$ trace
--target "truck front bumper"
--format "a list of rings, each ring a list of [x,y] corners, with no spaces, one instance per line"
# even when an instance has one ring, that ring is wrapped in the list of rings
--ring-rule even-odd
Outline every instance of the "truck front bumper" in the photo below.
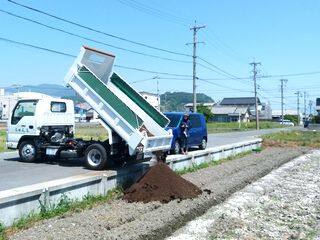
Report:
[[[6,142],[6,147],[9,149],[17,149],[17,147],[18,143],[16,142]]]

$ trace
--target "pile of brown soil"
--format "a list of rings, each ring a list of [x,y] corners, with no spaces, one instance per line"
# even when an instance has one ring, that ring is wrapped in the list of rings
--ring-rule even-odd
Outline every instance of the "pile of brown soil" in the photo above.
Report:
[[[145,203],[153,201],[159,201],[165,203],[175,199],[183,199],[194,198],[203,192],[197,187],[197,186],[186,180],[173,171],[164,163],[159,163],[148,170],[138,181],[125,191],[123,199],[129,202],[143,202]]]

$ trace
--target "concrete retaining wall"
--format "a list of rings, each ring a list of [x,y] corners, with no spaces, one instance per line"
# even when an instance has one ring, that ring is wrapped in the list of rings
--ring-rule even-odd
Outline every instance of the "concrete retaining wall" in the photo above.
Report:
[[[71,200],[81,199],[87,195],[105,195],[108,191],[113,189],[118,186],[125,186],[137,180],[149,167],[149,163],[140,163],[114,171],[110,170],[106,171],[95,171],[67,178],[21,187],[0,192],[0,221],[6,226],[10,226],[15,220],[32,212],[40,212],[40,202],[46,206],[50,206],[50,204],[56,204],[60,200],[62,195],[66,195]],[[188,156],[180,155],[172,155],[168,156],[167,161],[168,165],[174,170],[181,170],[196,165],[214,160],[218,160],[244,152],[255,149],[261,146],[262,139],[253,139],[255,140],[241,142],[217,147],[209,148],[205,150],[190,152]]]

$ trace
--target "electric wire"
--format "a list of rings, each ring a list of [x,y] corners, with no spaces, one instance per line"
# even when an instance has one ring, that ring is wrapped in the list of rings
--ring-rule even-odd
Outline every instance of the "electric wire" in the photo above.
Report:
[[[189,57],[192,57],[192,55],[187,54],[170,50],[165,49],[163,48],[152,46],[148,44],[136,41],[135,41],[122,37],[109,33],[103,31],[98,29],[93,28],[71,20],[58,16],[30,6],[11,0],[7,1],[15,5],[29,10],[35,12],[45,15],[63,22],[65,22],[72,25],[97,33],[110,37],[133,44],[152,49],[172,54]]]
[[[75,58],[76,58],[76,55],[75,55],[68,53],[47,48],[23,42],[21,42],[13,40],[6,38],[0,37],[0,41],[2,41],[17,45],[25,46],[31,48],[49,52],[51,53],[58,54],[64,56]],[[150,73],[164,75],[180,77],[193,77],[190,75],[180,74],[164,72],[148,70],[134,67],[130,67],[121,65],[116,65],[115,63],[114,67],[120,68],[122,69],[133,70],[137,71]]]
[[[90,38],[68,31],[42,23],[38,21],[28,18],[0,9],[0,12],[4,13],[13,17],[17,18],[36,24],[49,29],[63,33],[72,36],[82,39],[90,41],[96,43],[106,46],[114,48],[120,50],[140,55],[159,59],[164,60],[182,63],[192,63],[192,61],[188,61],[175,59],[158,56],[140,52],[128,49],[110,44],[100,41]]]
[[[164,11],[151,7],[147,5],[134,0],[117,0],[122,4],[128,6],[134,9],[147,14],[157,17],[163,20],[168,21],[172,23],[176,23],[184,26],[188,26],[189,20],[186,20],[180,17]]]

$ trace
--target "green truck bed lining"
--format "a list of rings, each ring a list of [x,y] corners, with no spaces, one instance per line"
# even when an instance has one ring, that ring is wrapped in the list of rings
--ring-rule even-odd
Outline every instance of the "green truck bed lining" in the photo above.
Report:
[[[78,72],[79,76],[104,100],[116,111],[133,127],[137,129],[138,128],[142,125],[143,121],[126,105],[114,94],[98,79],[89,71],[88,71],[86,67],[82,67]]]
[[[115,85],[125,94],[143,110],[148,115],[156,122],[162,127],[165,127],[169,122],[170,121],[161,114],[150,104],[139,94],[133,89],[123,80],[115,73],[113,73],[111,77],[111,82]]]

